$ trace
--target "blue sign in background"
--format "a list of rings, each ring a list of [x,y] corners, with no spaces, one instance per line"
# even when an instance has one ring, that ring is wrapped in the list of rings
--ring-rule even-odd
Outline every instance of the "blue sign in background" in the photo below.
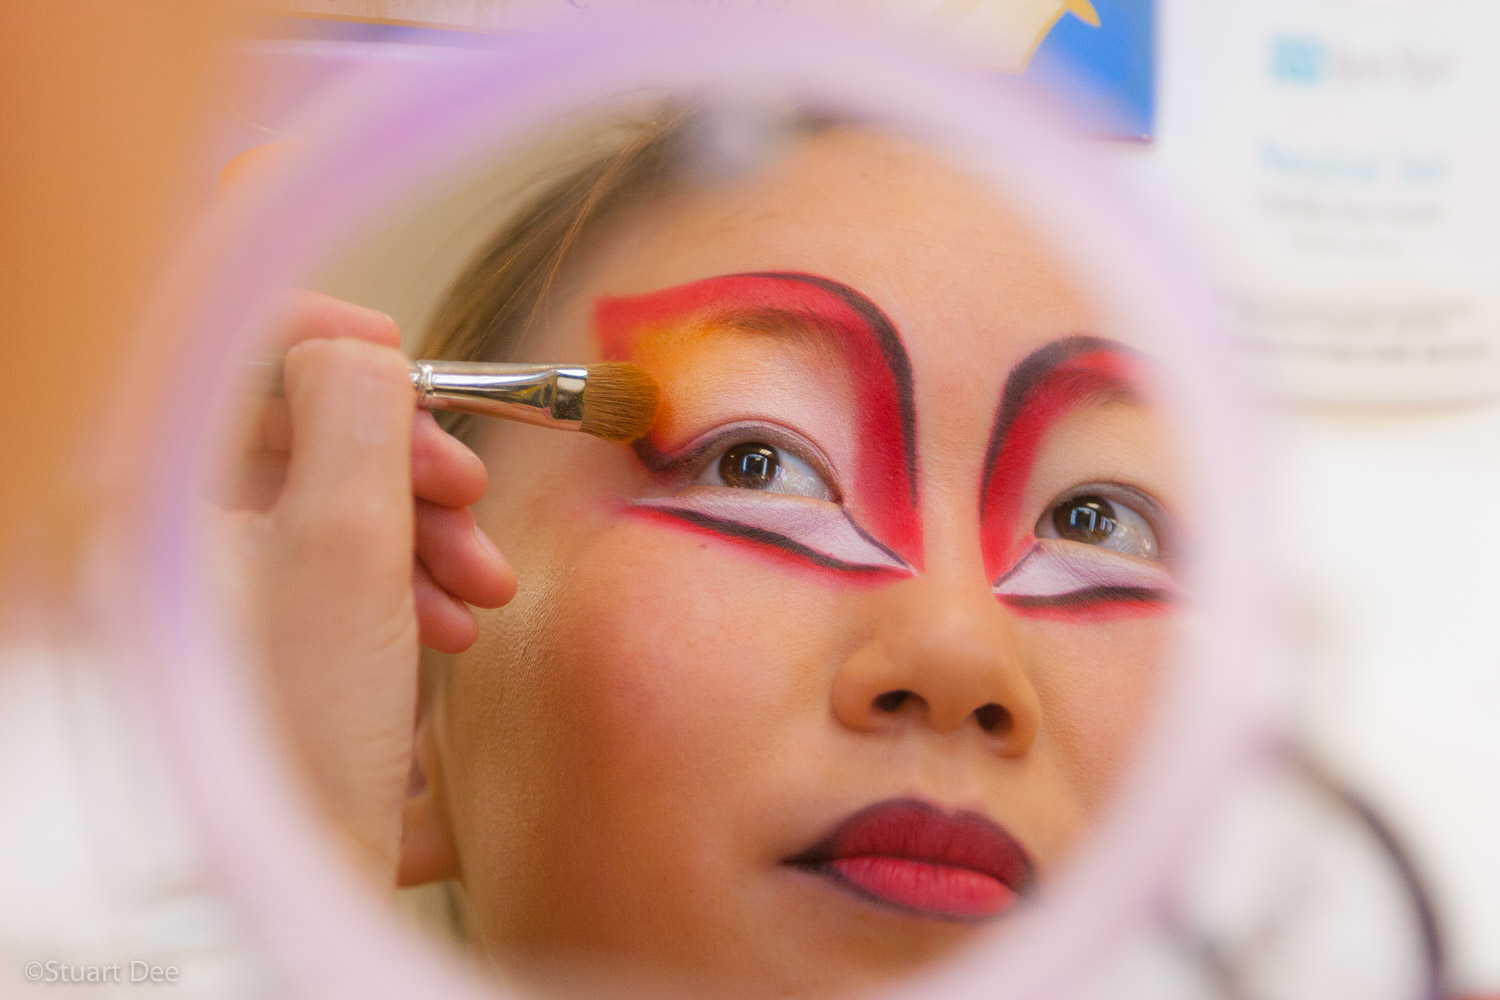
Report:
[[[1097,28],[1070,14],[1064,14],[1040,45],[1026,73],[1026,77],[1058,93],[1080,110],[1093,126],[1109,135],[1143,140],[1152,137],[1154,121],[1155,0],[1091,0],[1100,22]]]

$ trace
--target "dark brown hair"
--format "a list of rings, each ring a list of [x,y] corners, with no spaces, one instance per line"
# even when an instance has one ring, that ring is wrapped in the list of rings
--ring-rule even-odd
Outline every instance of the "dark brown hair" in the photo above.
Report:
[[[647,202],[669,190],[676,179],[677,149],[685,118],[681,111],[668,111],[626,129],[631,132],[617,148],[579,164],[535,194],[469,264],[449,288],[438,307],[422,345],[420,356],[456,360],[504,360],[518,338],[535,320],[569,259],[596,241],[601,230],[628,207]],[[472,427],[472,416],[445,412],[438,417],[447,429],[463,439]]]
[[[539,192],[531,196],[449,287],[429,326],[419,356],[455,360],[507,361],[522,333],[535,323],[571,260],[588,250],[625,211],[680,189],[686,183],[733,174],[761,160],[752,155],[749,164],[715,149],[724,137],[715,132],[727,122],[734,128],[749,124],[764,153],[774,151],[785,137],[820,132],[841,123],[832,117],[801,108],[765,109],[738,117],[714,106],[670,106],[644,119],[617,121],[596,133],[610,148],[582,158],[556,180],[544,179]],[[438,417],[444,427],[465,441],[472,435],[473,417],[446,412]],[[547,173],[560,172],[555,162]]]

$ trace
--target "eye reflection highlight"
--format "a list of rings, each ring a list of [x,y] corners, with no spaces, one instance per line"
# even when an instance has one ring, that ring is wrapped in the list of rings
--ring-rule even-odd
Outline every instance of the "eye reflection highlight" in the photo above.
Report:
[[[707,463],[696,482],[729,488],[804,496],[818,500],[833,501],[834,493],[815,469],[795,452],[757,440],[731,444]]]
[[[1054,538],[1077,544],[1094,546],[1141,558],[1156,560],[1163,559],[1164,540],[1170,536],[1167,516],[1161,505],[1143,491],[1124,484],[1110,483],[1094,483],[1077,487],[1052,503],[1036,524],[1035,535],[1039,538]]]

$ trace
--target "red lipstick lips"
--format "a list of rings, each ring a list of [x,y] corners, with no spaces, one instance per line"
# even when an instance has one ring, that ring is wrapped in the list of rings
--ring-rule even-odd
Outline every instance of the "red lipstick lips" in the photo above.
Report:
[[[1008,910],[1033,884],[1033,869],[1024,849],[1011,835],[986,817],[969,811],[951,815],[921,801],[904,799],[877,803],[845,819],[829,836],[786,863],[823,876],[867,899],[927,916],[955,920],[975,920],[996,916]]]

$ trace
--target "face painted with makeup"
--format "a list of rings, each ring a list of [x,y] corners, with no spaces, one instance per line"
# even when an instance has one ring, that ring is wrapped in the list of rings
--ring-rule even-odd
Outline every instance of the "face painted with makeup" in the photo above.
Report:
[[[660,379],[666,402],[656,428],[633,452],[591,438],[493,422],[477,442],[494,484],[478,515],[519,573],[519,597],[481,620],[480,643],[447,664],[418,744],[432,796],[407,850],[422,875],[459,878],[471,936],[506,967],[585,956],[610,975],[665,973],[710,995],[830,995],[874,986],[942,954],[1013,912],[1068,859],[1109,795],[1145,723],[1178,612],[1170,516],[1178,498],[1162,415],[1144,402],[1145,360],[1112,341],[1092,306],[1015,213],[926,150],[874,134],[837,130],[801,142],[755,178],[666,200],[635,213],[571,281],[518,360],[601,357],[636,360]]]

